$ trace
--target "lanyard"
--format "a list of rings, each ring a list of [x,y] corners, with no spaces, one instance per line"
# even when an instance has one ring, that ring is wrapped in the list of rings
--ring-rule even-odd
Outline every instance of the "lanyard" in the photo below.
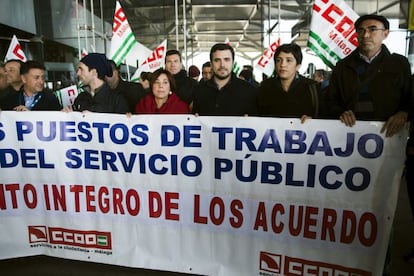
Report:
[[[42,96],[42,94],[41,93],[37,93],[34,98],[34,99],[30,105],[26,107],[30,110],[32,110],[33,107],[38,103]],[[23,105],[25,105],[25,99],[24,92],[22,92],[21,97],[21,102],[19,102]]]

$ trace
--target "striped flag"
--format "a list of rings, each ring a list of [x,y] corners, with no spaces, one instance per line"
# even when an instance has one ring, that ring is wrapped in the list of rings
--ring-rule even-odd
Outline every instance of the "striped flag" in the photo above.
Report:
[[[120,1],[116,1],[116,6],[113,25],[110,55],[110,59],[111,59],[118,65],[123,61],[124,61],[131,49],[136,43],[136,41],[128,22],[125,14],[119,2]]]
[[[332,68],[337,62],[345,57],[353,51],[358,46],[357,35],[354,27],[354,23],[359,16],[356,12],[351,9],[343,0],[315,0],[313,6],[312,17],[308,41],[308,47],[312,49],[323,61],[327,65]]]

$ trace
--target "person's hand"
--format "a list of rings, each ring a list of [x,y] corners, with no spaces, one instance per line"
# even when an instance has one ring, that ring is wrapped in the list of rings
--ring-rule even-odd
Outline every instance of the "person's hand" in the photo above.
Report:
[[[399,132],[404,126],[406,122],[408,117],[408,113],[407,112],[399,111],[388,119],[384,124],[381,130],[381,134],[385,132],[385,137],[390,137]]]
[[[62,109],[61,110],[61,111],[66,113],[73,112],[73,109],[71,105],[70,105],[68,106],[67,106]]]
[[[27,106],[22,105],[20,105],[13,108],[14,111],[29,111],[31,110],[26,107]]]
[[[340,121],[346,125],[347,126],[352,127],[354,124],[355,126],[356,118],[352,110],[350,110],[343,112],[340,116]]]
[[[311,116],[303,115],[302,115],[300,119],[300,120],[302,124],[308,119],[312,119],[312,117]]]

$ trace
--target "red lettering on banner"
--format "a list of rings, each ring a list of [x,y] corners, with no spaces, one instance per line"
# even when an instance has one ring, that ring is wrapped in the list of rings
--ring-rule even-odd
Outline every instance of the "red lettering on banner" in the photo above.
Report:
[[[24,184],[23,190],[24,200],[26,205],[29,209],[33,209],[36,208],[37,204],[37,193],[35,187],[31,184],[26,184],[25,186]],[[30,197],[29,195],[30,193]]]
[[[100,187],[98,191],[98,198],[100,198],[100,200],[98,202],[99,209],[100,209],[102,213],[108,213],[110,210],[110,201],[108,195],[109,197],[109,190],[107,187],[103,186],[104,187]]]
[[[194,195],[194,215],[193,219],[195,223],[203,224],[207,224],[207,217],[205,216],[200,216],[200,195]]]
[[[165,205],[163,204],[163,199],[161,195],[157,192],[153,191],[148,191],[149,216],[153,218],[158,218],[162,216],[163,210],[163,206],[165,206],[165,220],[174,220],[179,221],[179,215],[175,213],[172,213],[172,210],[178,210],[178,203],[172,200],[179,200],[179,194],[171,192],[165,192]]]
[[[19,184],[14,184],[16,183],[12,184],[0,184],[0,209],[7,209],[6,198],[5,191],[9,192],[11,204],[13,209],[17,209],[18,208],[18,204],[16,192],[21,189],[20,188]]]
[[[233,200],[231,203],[230,207],[231,213],[235,216],[230,218],[230,222],[231,226],[235,228],[239,228],[242,226],[243,222],[243,215],[241,211],[239,210],[243,209],[243,205],[242,201],[238,200]]]
[[[62,209],[60,210],[67,211],[66,202],[65,186],[63,185],[60,186],[60,191],[58,190],[59,188],[57,185],[51,185],[52,191],[51,196],[52,194],[53,206],[53,210],[58,211],[56,210]],[[50,199],[49,189],[49,185],[44,185],[43,187],[43,191],[45,200],[45,204],[46,210],[51,210]]]
[[[221,225],[223,223],[225,214],[225,205],[223,201],[220,197],[215,197],[211,200],[210,205],[210,218],[213,224],[217,225]]]
[[[316,239],[316,236],[317,234],[315,230],[313,232],[311,229],[312,225],[314,228],[317,224],[317,217],[318,211],[319,209],[315,207],[307,207],[305,212],[304,229],[304,237],[311,239]],[[311,216],[315,216],[316,214],[316,218]]]
[[[257,210],[256,217],[253,229],[258,231],[259,227],[263,229],[263,231],[267,232],[268,230],[267,225],[266,210],[264,202],[259,202],[259,204]]]
[[[291,205],[287,208],[282,204],[278,203],[273,205],[270,218],[268,217],[265,202],[259,202],[258,205],[253,230],[267,232],[268,230],[268,220],[271,224],[271,229],[274,234],[281,234],[285,229],[283,224],[287,222],[289,226],[286,230],[292,237],[302,237],[308,239],[319,239],[334,242],[338,239],[342,243],[347,244],[359,242],[360,244],[368,247],[373,246],[377,238],[378,230],[378,223],[374,214],[369,212],[363,213],[359,218],[354,211],[346,210],[342,210],[342,221],[337,220],[338,215],[336,210],[325,208],[321,209],[313,206],[301,206]],[[289,210],[289,214],[285,214],[285,210]],[[337,233],[334,232],[337,228]]]
[[[360,222],[358,226],[358,236],[361,243],[362,244],[368,247],[373,245],[377,237],[378,231],[378,224],[374,214],[372,213],[365,213],[360,217]],[[371,228],[370,226],[371,231],[368,233],[366,233],[370,235],[367,237],[365,237],[365,233],[366,225],[369,221]]]
[[[335,210],[331,209],[325,208],[323,214],[322,222],[321,239],[323,240],[327,240],[327,233],[329,233],[330,239],[330,241],[335,241],[335,232],[334,227],[336,223],[337,219],[337,216]]]
[[[204,224],[208,224],[209,221],[214,225],[218,226],[223,224],[226,219],[226,204],[224,200],[220,197],[215,197],[211,198],[209,202],[201,202],[200,195],[194,195],[194,223]],[[243,205],[241,201],[237,199],[230,200],[230,206],[229,213],[232,213],[228,217],[228,221],[232,227],[237,228],[241,227],[243,222],[243,215],[241,211],[239,211],[243,209]],[[201,211],[200,206],[208,204],[208,215],[202,217],[200,214]]]
[[[272,211],[272,219],[271,221],[272,225],[272,229],[274,233],[280,233],[283,231],[284,225],[282,222],[278,223],[277,222],[277,215],[279,212],[282,216],[285,212],[284,208],[282,204],[275,204]]]
[[[86,186],[85,189],[86,208],[86,211],[93,212],[97,211],[96,210],[96,206],[92,204],[95,200],[94,194],[95,188],[94,186]]]

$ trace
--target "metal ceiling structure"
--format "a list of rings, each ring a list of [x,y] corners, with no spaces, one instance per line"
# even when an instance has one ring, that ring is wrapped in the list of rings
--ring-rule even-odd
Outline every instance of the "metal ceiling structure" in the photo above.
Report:
[[[224,42],[227,38],[236,49],[238,53],[262,52],[264,47],[264,41],[269,32],[277,32],[277,26],[287,20],[298,20],[296,30],[300,34],[295,41],[302,46],[306,46],[313,1],[308,0],[196,0],[119,0],[137,40],[148,48],[153,49],[167,38],[169,50],[175,48],[193,55],[198,52],[209,52],[212,45],[218,42]],[[408,0],[401,1],[383,0],[354,0],[345,2],[359,14],[379,13],[389,18],[399,18],[401,13],[400,5]],[[114,14],[115,1],[94,0],[94,12],[98,17],[102,13],[103,20],[112,23]],[[277,22],[272,26],[268,26],[268,19]]]

